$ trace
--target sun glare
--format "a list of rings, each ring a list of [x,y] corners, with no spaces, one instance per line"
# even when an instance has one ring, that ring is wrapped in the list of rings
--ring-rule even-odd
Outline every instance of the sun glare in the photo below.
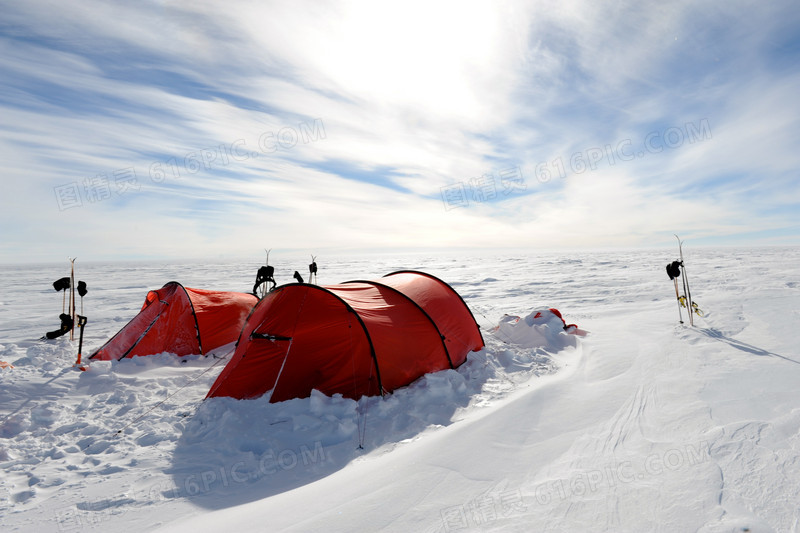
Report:
[[[327,50],[325,66],[333,79],[357,93],[394,104],[408,103],[439,110],[456,110],[475,104],[480,88],[475,81],[482,80],[492,66],[488,61],[496,44],[497,18],[490,3],[430,2],[417,1],[388,5],[380,3],[362,2],[351,5]]]

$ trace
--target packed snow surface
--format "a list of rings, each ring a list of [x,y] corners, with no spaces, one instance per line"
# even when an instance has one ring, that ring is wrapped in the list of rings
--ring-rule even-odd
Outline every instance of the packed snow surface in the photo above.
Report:
[[[73,368],[78,340],[37,340],[58,326],[63,294],[54,292],[52,282],[68,273],[68,263],[0,267],[0,360],[14,366],[0,368],[0,526],[3,531],[427,531],[611,531],[800,532],[800,352],[796,338],[800,325],[800,248],[708,249],[685,245],[684,251],[693,296],[706,315],[689,328],[685,309],[680,323],[674,289],[664,267],[677,257],[677,250],[513,254],[433,255],[318,258],[320,284],[378,277],[398,269],[420,269],[444,279],[462,295],[481,326],[486,345],[458,369],[430,374],[390,395],[356,400],[320,395],[273,404],[260,399],[203,398],[233,349],[226,346],[207,357],[160,354],[115,362],[91,362],[85,373]],[[84,356],[100,346],[138,312],[148,291],[173,280],[202,289],[250,291],[259,261],[220,261],[213,263],[86,263],[76,261],[77,279],[86,281]],[[292,282],[291,273],[306,270],[308,258],[273,256],[278,283]],[[579,334],[568,334],[547,308],[557,308]]]

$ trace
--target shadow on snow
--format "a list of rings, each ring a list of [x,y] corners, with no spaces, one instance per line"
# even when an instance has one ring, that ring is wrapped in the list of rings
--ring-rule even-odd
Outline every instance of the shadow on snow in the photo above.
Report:
[[[338,396],[328,397],[316,392],[311,397],[270,404],[268,395],[253,400],[237,400],[230,398],[206,399],[187,423],[175,449],[172,464],[166,473],[172,476],[173,485],[163,496],[185,498],[204,508],[218,509],[258,500],[294,489],[331,475],[364,456],[386,453],[413,440],[421,438],[426,431],[451,424],[459,419],[459,410],[488,405],[532,377],[555,372],[557,368],[549,352],[542,348],[524,348],[509,346],[492,339],[489,347],[469,355],[468,361],[457,370],[446,370],[427,375],[408,386],[384,397],[365,397],[357,401]]]

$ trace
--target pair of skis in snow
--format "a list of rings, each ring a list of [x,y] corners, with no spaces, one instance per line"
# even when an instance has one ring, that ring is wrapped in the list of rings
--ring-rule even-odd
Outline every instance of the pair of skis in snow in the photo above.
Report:
[[[676,260],[666,266],[667,274],[674,283],[676,297],[678,301],[679,319],[680,323],[683,324],[682,311],[682,307],[687,309],[689,324],[693,327],[693,314],[703,317],[703,313],[692,299],[682,251],[682,242],[679,237],[675,235],[679,245],[680,260]],[[683,289],[683,295],[679,294],[678,278],[681,277]]]
[[[83,315],[83,297],[87,294],[88,290],[85,282],[81,281],[75,282],[75,269],[74,265],[76,258],[69,258],[70,262],[70,276],[61,278],[53,283],[54,289],[59,292],[63,290],[64,294],[62,305],[62,312],[60,316],[61,326],[58,330],[47,332],[40,340],[57,338],[67,333],[70,333],[70,341],[74,340],[74,335],[75,327],[80,327],[79,345],[77,359],[75,366],[83,370],[87,369],[81,365],[83,337],[84,329],[87,322],[87,317]],[[80,314],[78,314],[76,307],[76,290],[81,299]],[[69,291],[69,304],[67,308],[67,291]]]

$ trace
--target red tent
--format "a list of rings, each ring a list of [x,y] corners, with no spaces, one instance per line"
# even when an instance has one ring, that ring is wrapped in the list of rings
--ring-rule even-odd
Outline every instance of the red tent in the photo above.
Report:
[[[458,367],[465,361],[468,353],[482,348],[484,344],[477,323],[462,298],[448,284],[428,274],[411,271],[401,271],[387,275],[379,281],[355,281],[325,287],[301,283],[281,286],[266,295],[253,309],[242,331],[233,356],[212,386],[207,397],[228,396],[241,399],[257,397],[272,390],[271,403],[309,395],[314,388],[328,395],[339,393],[354,400],[364,395],[377,395],[403,386],[429,372]]]
[[[178,282],[169,282],[158,290],[149,292],[140,313],[89,358],[99,360],[119,360],[123,358],[167,352],[179,355],[202,354],[236,340],[249,313],[259,299],[251,294],[185,288]]]

